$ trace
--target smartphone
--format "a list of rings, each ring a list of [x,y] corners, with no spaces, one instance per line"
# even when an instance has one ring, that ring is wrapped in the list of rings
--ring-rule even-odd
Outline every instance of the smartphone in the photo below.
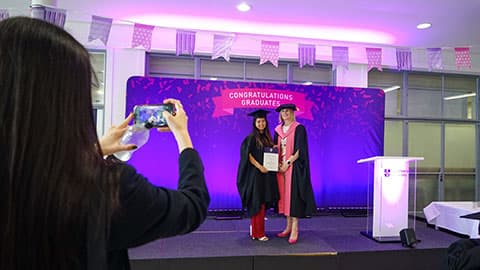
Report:
[[[159,127],[163,127],[167,126],[167,122],[163,115],[163,111],[167,111],[174,115],[174,104],[167,103],[167,104],[138,105],[134,106],[134,121],[136,125],[143,125],[147,128]]]

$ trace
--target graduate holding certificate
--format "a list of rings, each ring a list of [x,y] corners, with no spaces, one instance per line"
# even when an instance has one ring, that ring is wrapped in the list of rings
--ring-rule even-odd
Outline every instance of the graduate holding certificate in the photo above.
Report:
[[[243,205],[247,210],[248,217],[251,217],[251,238],[254,240],[265,241],[269,240],[265,233],[265,209],[275,205],[278,200],[278,187],[275,172],[271,172],[263,165],[265,150],[273,147],[274,145],[268,126],[268,122],[266,118],[268,111],[262,110],[257,110],[248,114],[253,117],[253,130],[243,141],[241,145],[241,154],[237,177],[237,185]],[[268,149],[266,154],[272,154]]]

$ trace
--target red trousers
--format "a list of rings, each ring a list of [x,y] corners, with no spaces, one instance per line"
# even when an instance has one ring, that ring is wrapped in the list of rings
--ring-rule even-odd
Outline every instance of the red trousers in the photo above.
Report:
[[[265,205],[262,205],[259,212],[255,215],[251,217],[251,229],[252,227],[251,236],[253,238],[260,238],[264,236],[265,236]]]

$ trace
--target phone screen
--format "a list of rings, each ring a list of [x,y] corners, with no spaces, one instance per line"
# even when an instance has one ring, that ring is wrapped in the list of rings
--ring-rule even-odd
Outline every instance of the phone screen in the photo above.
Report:
[[[163,127],[167,126],[167,123],[163,116],[163,111],[168,111],[173,114],[173,104],[158,104],[156,105],[138,105],[134,107],[134,120],[135,124],[141,124],[148,128],[155,127]]]

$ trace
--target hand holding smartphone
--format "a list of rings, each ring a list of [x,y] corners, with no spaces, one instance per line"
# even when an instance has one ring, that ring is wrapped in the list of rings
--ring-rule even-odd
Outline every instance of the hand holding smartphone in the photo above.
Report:
[[[163,111],[167,111],[173,115],[175,115],[174,104],[170,103],[165,103],[163,104],[141,105],[134,106],[134,121],[135,125],[139,125],[144,126],[149,129],[152,128],[165,127],[167,126],[167,122],[163,115]]]

